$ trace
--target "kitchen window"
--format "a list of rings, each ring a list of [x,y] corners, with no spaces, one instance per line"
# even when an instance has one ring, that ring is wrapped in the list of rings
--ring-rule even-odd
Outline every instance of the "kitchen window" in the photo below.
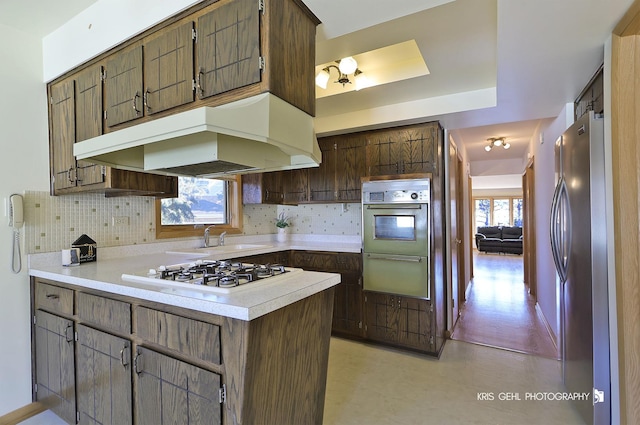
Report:
[[[489,198],[474,198],[474,212],[476,227],[493,226],[517,226],[522,227],[523,219],[523,197],[491,197]]]
[[[224,231],[231,233],[240,233],[242,229],[242,202],[240,190],[241,180],[240,175],[230,179],[209,179],[190,177],[178,177],[178,191],[178,198],[156,199],[156,239],[196,236],[202,236],[206,227],[213,226],[211,230],[212,235],[218,234]]]

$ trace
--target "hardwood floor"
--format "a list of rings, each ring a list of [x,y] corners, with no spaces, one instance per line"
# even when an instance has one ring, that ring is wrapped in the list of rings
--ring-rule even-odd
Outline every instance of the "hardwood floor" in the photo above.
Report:
[[[558,353],[535,307],[535,300],[529,295],[527,287],[523,283],[523,256],[476,253],[474,257],[474,276],[467,301],[463,307],[460,317],[452,335],[452,339],[482,344],[490,346],[554,359],[558,359]]]

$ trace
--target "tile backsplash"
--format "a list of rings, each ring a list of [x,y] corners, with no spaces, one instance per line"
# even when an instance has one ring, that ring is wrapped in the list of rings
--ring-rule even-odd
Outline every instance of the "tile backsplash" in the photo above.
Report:
[[[26,191],[24,198],[25,224],[25,250],[26,254],[58,251],[67,247],[82,234],[86,234],[96,241],[99,247],[132,245],[157,242],[155,235],[155,224],[154,199],[146,197],[123,197],[107,198],[100,194],[82,194],[59,196],[50,196],[49,192]],[[359,236],[361,225],[361,206],[358,202],[348,204],[312,204],[296,206],[256,205],[245,205],[243,209],[244,235],[272,234],[276,232],[275,219],[282,212],[291,219],[290,233],[297,234],[340,235]],[[113,226],[113,217],[124,217],[130,224]]]

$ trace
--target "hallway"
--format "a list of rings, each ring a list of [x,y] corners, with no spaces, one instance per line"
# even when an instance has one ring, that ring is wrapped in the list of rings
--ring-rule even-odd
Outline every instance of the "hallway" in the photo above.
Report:
[[[554,359],[558,358],[557,351],[547,330],[535,307],[535,300],[528,294],[528,289],[523,282],[523,256],[474,253],[474,278],[468,293],[468,299],[462,309],[461,315],[452,335],[452,339],[480,344]]]

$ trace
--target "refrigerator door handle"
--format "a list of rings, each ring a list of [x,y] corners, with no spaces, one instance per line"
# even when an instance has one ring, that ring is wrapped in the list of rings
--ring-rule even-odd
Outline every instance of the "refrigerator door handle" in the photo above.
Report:
[[[572,236],[572,215],[568,189],[567,188],[566,181],[562,178],[562,186],[559,195],[559,200],[562,227],[561,231],[562,233],[559,238],[561,251],[560,252],[560,258],[563,270],[565,280],[568,275],[571,250]]]
[[[558,243],[557,239],[558,205],[558,194],[560,190],[560,182],[558,182],[555,188],[552,200],[550,216],[550,239],[552,255],[556,269],[560,274],[560,265],[558,259]]]
[[[561,201],[563,192],[566,192],[566,186],[563,178],[561,178],[556,187],[554,193],[552,203],[550,221],[550,239],[553,259],[558,273],[563,283],[566,279],[566,263],[561,259],[564,251],[564,244],[560,234],[563,225],[562,218]]]

